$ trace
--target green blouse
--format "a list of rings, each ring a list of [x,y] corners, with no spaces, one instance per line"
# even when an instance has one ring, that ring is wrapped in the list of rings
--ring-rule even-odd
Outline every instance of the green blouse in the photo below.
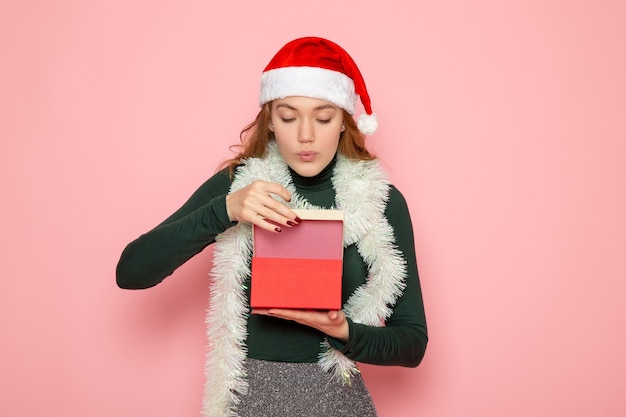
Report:
[[[235,224],[228,219],[225,200],[232,181],[227,170],[222,170],[205,182],[181,208],[152,230],[140,236],[125,248],[117,266],[117,283],[119,287],[129,289],[142,289],[154,286],[170,275],[181,265],[215,241],[216,236]],[[393,307],[393,313],[383,327],[373,327],[355,323],[349,320],[349,340],[346,344],[329,337],[330,344],[354,361],[382,365],[417,366],[423,357],[427,343],[427,329],[415,255],[413,231],[408,209],[402,194],[392,185],[385,214],[394,231],[398,249],[403,253],[407,268],[406,288]],[[247,324],[247,340],[248,358],[289,362],[317,362],[324,334],[310,327],[268,316],[250,315]],[[335,160],[316,177],[303,177],[291,170],[293,182],[299,194],[315,205],[327,208],[334,207],[335,192],[331,181]],[[367,277],[367,267],[353,244],[344,249],[342,296],[344,304],[358,286],[364,283]]]

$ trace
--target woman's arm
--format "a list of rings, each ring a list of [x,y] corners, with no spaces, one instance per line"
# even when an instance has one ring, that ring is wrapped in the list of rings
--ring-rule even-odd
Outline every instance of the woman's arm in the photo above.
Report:
[[[392,186],[386,213],[387,218],[395,233],[397,247],[404,255],[407,270],[406,287],[393,308],[393,314],[386,322],[385,327],[373,327],[355,323],[348,319],[349,329],[349,337],[347,343],[331,338],[330,342],[333,347],[341,351],[348,357],[354,361],[381,365],[390,365],[414,367],[420,363],[424,355],[428,339],[426,322],[415,253],[413,231],[409,211],[403,196],[396,188]]]
[[[201,186],[180,209],[152,230],[140,236],[125,248],[117,265],[116,274],[117,286],[127,289],[142,289],[154,286],[170,275],[180,266],[215,240],[215,236],[235,224],[229,220],[225,201],[231,182],[227,170],[222,170],[214,175]]]

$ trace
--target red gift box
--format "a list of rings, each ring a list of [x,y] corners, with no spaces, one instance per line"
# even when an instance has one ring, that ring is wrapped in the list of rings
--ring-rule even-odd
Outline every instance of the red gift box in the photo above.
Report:
[[[273,233],[255,226],[253,228],[253,240],[254,248],[252,260],[252,271],[250,305],[254,308],[279,308],[337,310],[341,309],[341,292],[343,253],[343,210],[294,210],[303,222],[293,227],[282,227],[282,233]]]

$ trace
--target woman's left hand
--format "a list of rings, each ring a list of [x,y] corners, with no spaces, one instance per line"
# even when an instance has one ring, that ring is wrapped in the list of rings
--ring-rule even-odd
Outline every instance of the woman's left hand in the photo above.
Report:
[[[328,335],[345,343],[348,339],[349,335],[349,326],[345,314],[340,310],[323,311],[309,310],[285,309],[279,309],[274,308],[270,309],[253,309],[251,314],[257,314],[270,316],[293,321],[312,327]]]

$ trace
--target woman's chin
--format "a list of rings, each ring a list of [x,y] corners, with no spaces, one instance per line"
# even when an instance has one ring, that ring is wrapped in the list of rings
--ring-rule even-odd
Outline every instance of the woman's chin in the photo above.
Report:
[[[317,164],[305,163],[299,163],[290,165],[291,169],[301,176],[304,177],[313,177],[319,174],[322,170],[322,168],[318,167]]]

